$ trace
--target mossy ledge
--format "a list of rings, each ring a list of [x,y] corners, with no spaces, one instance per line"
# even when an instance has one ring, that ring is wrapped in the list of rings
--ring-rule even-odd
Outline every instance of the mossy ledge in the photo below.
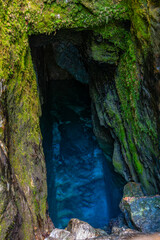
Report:
[[[106,80],[106,85],[111,91],[107,91],[103,104],[105,111],[105,126],[110,128],[117,144],[120,146],[122,155],[121,161],[113,160],[116,171],[122,174],[126,179],[141,182],[147,194],[159,193],[159,183],[160,179],[159,172],[159,108],[160,104],[159,93],[159,81],[160,69],[159,65],[160,53],[160,38],[159,13],[160,5],[158,1],[144,0],[102,0],[98,1],[92,0],[72,0],[68,1],[60,0],[55,1],[49,0],[45,1],[39,0],[32,1],[24,0],[0,0],[0,82],[1,98],[0,111],[1,123],[0,140],[1,158],[0,162],[1,182],[2,187],[0,191],[0,239],[18,239],[23,240],[41,239],[49,231],[46,210],[47,206],[46,202],[47,194],[45,165],[41,141],[41,136],[39,124],[40,109],[36,78],[32,62],[28,38],[34,34],[44,34],[48,35],[61,29],[74,29],[78,31],[87,29],[93,31],[95,35],[100,34],[105,41],[99,55],[93,55],[96,61],[108,61],[108,64],[115,64],[116,70],[112,84]],[[110,59],[101,58],[101,52],[107,49],[106,41],[113,44],[113,54]],[[93,46],[93,50],[98,52],[97,46]]]

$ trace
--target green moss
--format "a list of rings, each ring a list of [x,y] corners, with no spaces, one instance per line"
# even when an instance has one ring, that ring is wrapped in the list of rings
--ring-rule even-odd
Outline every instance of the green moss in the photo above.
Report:
[[[138,0],[136,1],[132,1],[132,3],[131,4],[129,0],[128,3],[128,4],[130,11],[130,16],[132,23],[132,29],[134,32],[134,33],[140,42],[145,55],[147,55],[147,53],[150,47],[150,30],[149,32],[150,22],[148,10],[148,1],[146,0]]]
[[[108,21],[112,21],[113,19],[120,20],[128,19],[127,9],[126,6],[125,1],[119,1],[115,4],[113,1],[107,2],[109,1],[104,1],[99,1],[70,1],[67,3],[62,1],[56,2],[53,1],[51,4],[44,4],[41,6],[36,6],[29,9],[26,6],[25,10],[26,18],[27,18],[29,34],[36,33],[50,33],[57,30],[61,28],[91,28],[102,25],[107,25]],[[36,14],[39,13],[39,15]]]
[[[115,96],[107,95],[105,100],[106,104],[104,104],[105,110],[108,114],[110,119],[107,123],[111,128],[114,128],[114,131],[121,143],[122,151],[124,159],[130,170],[131,175],[135,182],[140,180],[144,187],[149,191],[149,182],[150,180],[144,167],[140,159],[139,154],[137,149],[141,147],[142,145],[146,146],[148,141],[152,139],[150,146],[157,145],[157,141],[158,137],[156,127],[156,120],[152,122],[148,115],[145,116],[145,120],[146,124],[144,124],[144,117],[142,125],[142,118],[139,112],[139,106],[141,87],[141,74],[139,71],[138,63],[139,59],[138,50],[135,45],[136,41],[128,31],[118,25],[114,28],[112,23],[109,23],[106,27],[102,27],[94,30],[96,34],[101,34],[104,40],[100,47],[102,46],[104,54],[108,47],[106,41],[113,44],[114,48],[113,48],[119,55],[118,66],[118,70],[115,79],[116,87],[120,103],[121,113],[119,111],[115,106],[116,106],[118,99],[116,101]],[[100,55],[93,56],[100,61],[105,60],[101,54],[101,49],[99,49],[99,45],[91,49]],[[123,172],[122,165],[115,161],[114,164],[117,171]],[[154,148],[150,147],[150,152],[155,152]],[[143,34],[143,39],[147,40],[149,36],[144,37],[144,31]],[[143,49],[147,50],[143,44]],[[118,128],[116,127],[118,124]]]
[[[100,28],[94,29],[95,32],[101,34],[101,35],[104,39],[108,39],[108,41],[114,44],[114,46],[118,48],[118,49],[125,50],[126,48],[126,43],[128,36],[128,31],[120,24],[122,23],[112,22],[108,24],[107,25]]]
[[[105,97],[104,108],[109,117],[106,122],[110,128],[112,128],[121,145],[121,150],[127,165],[134,180],[140,180],[149,193],[151,186],[142,162],[139,158],[137,148],[143,145],[145,150],[148,142],[152,141],[148,150],[151,153],[156,152],[158,135],[156,127],[156,120],[146,114],[142,121],[138,106],[140,98],[141,74],[137,62],[142,50],[146,56],[150,45],[150,21],[148,11],[147,1],[142,0],[132,1],[123,0],[119,1],[107,0],[71,0],[67,2],[62,0],[57,1],[49,0],[36,0],[32,1],[24,0],[14,0],[12,1],[0,1],[0,81],[7,86],[7,90],[0,100],[3,107],[3,111],[8,113],[9,133],[9,158],[12,169],[18,182],[19,187],[26,197],[28,205],[28,209],[23,210],[19,196],[15,196],[17,207],[23,218],[22,230],[24,234],[24,239],[32,239],[33,229],[33,225],[37,227],[39,215],[45,222],[46,202],[47,191],[46,188],[46,176],[40,139],[41,139],[39,123],[39,116],[40,112],[36,80],[29,48],[28,36],[32,34],[49,34],[63,28],[82,30],[86,29],[91,30],[96,34],[100,34],[104,41],[100,44],[93,44],[92,47],[93,58],[97,61],[101,61],[117,65],[118,67],[115,78],[115,83],[116,89],[113,94],[107,93]],[[122,172],[123,168],[121,163],[115,162],[115,168]],[[5,220],[0,225],[0,230],[5,229]],[[4,127],[3,125],[0,131],[2,139],[5,136],[3,131]],[[37,178],[41,175],[42,182],[35,183]],[[129,21],[131,21],[131,33],[129,33],[128,26]],[[140,46],[140,50],[136,48],[136,45]],[[6,96],[7,98],[7,110],[6,107]]]
[[[91,49],[92,51],[92,56],[95,61],[104,62],[112,64],[117,63],[117,62],[119,58],[118,51],[116,51],[116,49],[110,45],[106,43],[96,44],[92,43]]]
[[[124,54],[121,59],[119,65],[119,69],[118,74],[116,80],[116,86],[117,90],[121,103],[121,107],[123,114],[123,119],[126,123],[130,129],[130,133],[127,134],[128,144],[130,144],[125,147],[125,151],[128,152],[127,148],[129,147],[131,154],[129,158],[130,159],[127,159],[131,172],[133,172],[131,169],[134,167],[137,173],[140,175],[142,174],[143,170],[142,164],[139,159],[137,151],[135,145],[135,139],[138,139],[139,136],[140,138],[139,131],[136,130],[139,128],[138,123],[139,121],[138,116],[136,111],[139,98],[140,86],[140,80],[138,75],[138,71],[136,63],[135,47],[132,40],[128,38],[127,44],[128,42],[128,49]],[[122,142],[123,142],[123,139],[119,136]],[[134,136],[134,140],[132,136]]]
[[[122,163],[121,162],[113,161],[113,165],[116,171],[122,175],[123,177],[124,172],[124,168]]]
[[[46,203],[44,208],[44,198],[46,200],[47,196],[45,179],[46,177],[45,170],[41,175],[44,182],[43,184],[43,188],[35,193],[35,188],[39,187],[36,182],[37,167],[39,171],[43,171],[40,169],[45,168],[45,164],[43,161],[43,154],[40,159],[39,157],[35,155],[35,147],[41,151],[39,147],[40,143],[40,137],[39,116],[40,110],[37,89],[36,77],[33,68],[32,60],[28,46],[28,41],[26,33],[19,41],[19,44],[16,44],[14,53],[15,55],[17,50],[17,55],[14,62],[15,66],[15,70],[11,77],[8,79],[7,88],[7,96],[8,110],[10,129],[10,142],[9,153],[10,163],[14,172],[15,176],[18,180],[19,186],[24,193],[28,203],[28,207],[30,208],[32,214],[32,218],[28,217],[30,213],[28,211],[24,211],[23,218],[23,223],[22,227],[25,238],[23,239],[32,239],[27,235],[30,228],[30,235],[34,234],[32,229],[33,223],[37,225],[37,216],[41,216],[45,221]],[[39,161],[38,166],[37,165],[36,160],[38,157]],[[40,199],[41,192],[42,190],[42,199]],[[39,202],[39,206],[37,209],[37,202]],[[22,209],[18,207],[21,213]],[[41,206],[41,202],[43,203]]]

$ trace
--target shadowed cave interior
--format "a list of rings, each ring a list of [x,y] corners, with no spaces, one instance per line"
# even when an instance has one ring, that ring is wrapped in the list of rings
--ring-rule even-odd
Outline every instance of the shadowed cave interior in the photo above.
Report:
[[[114,172],[111,162],[113,151],[114,142],[109,129],[103,129],[105,136],[105,144],[98,141],[94,133],[101,126],[94,110],[94,104],[90,96],[90,89],[98,72],[103,79],[103,70],[106,71],[106,66],[94,61],[90,55],[90,46],[91,32],[87,32],[63,31],[49,37],[45,36],[32,36],[30,42],[35,70],[37,75],[38,87],[42,111],[42,115],[40,120],[43,139],[43,147],[46,161],[47,175],[48,196],[49,214],[56,228],[65,228],[71,218],[78,218],[87,222],[94,227],[103,227],[108,224],[110,219],[118,216],[120,212],[119,205],[122,195],[122,191],[124,183],[120,176]]]

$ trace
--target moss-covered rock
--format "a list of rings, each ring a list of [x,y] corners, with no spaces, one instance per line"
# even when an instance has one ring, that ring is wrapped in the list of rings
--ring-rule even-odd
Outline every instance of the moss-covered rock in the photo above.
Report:
[[[143,190],[142,192],[141,185],[139,183],[131,182],[127,183],[124,187],[123,196],[123,198],[128,197],[143,197],[144,195]]]
[[[94,35],[102,37],[102,43],[92,43],[92,57],[96,62],[108,64],[110,74],[103,76],[102,85],[97,81],[91,90],[92,97],[101,125],[110,129],[115,140],[116,148],[113,161],[116,171],[122,174],[126,179],[141,182],[147,193],[156,193],[160,191],[159,186],[159,127],[160,85],[159,81],[160,71],[160,37],[159,13],[160,5],[158,1],[140,0],[112,0],[108,1],[104,0],[97,1],[93,0],[72,0],[68,1],[58,0],[37,0],[33,1],[23,0],[6,1],[0,0],[0,90],[1,94],[0,105],[0,137],[2,152],[0,163],[0,170],[2,174],[0,194],[0,211],[3,215],[0,219],[0,231],[4,230],[0,238],[7,239],[11,236],[15,236],[15,239],[33,239],[42,237],[46,223],[46,200],[47,196],[45,164],[41,142],[41,136],[39,124],[40,109],[37,91],[37,84],[31,57],[28,37],[33,34],[44,34],[48,35],[63,28],[81,30],[87,29],[93,31]],[[8,221],[6,211],[13,212],[12,216]],[[3,211],[5,205],[6,212]],[[9,192],[7,189],[9,183]]]

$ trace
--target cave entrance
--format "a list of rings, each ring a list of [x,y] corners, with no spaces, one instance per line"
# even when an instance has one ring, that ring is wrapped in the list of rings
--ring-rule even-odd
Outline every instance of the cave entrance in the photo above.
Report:
[[[49,37],[43,36],[33,36],[30,40],[33,60],[37,76],[40,98],[42,109],[41,128],[43,139],[43,147],[46,161],[48,194],[49,214],[56,227],[63,228],[67,226],[68,222],[71,218],[78,218],[89,223],[94,227],[104,227],[112,217],[119,215],[119,203],[122,195],[120,185],[115,182],[116,176],[110,163],[112,158],[114,142],[109,130],[104,130],[107,137],[107,141],[105,141],[105,156],[99,145],[93,131],[93,124],[95,131],[99,126],[98,119],[93,112],[94,107],[90,97],[90,89],[92,85],[93,72],[93,65],[96,66],[88,56],[90,49],[89,50],[91,32],[77,32],[69,30],[67,31],[60,31],[55,35]]]

